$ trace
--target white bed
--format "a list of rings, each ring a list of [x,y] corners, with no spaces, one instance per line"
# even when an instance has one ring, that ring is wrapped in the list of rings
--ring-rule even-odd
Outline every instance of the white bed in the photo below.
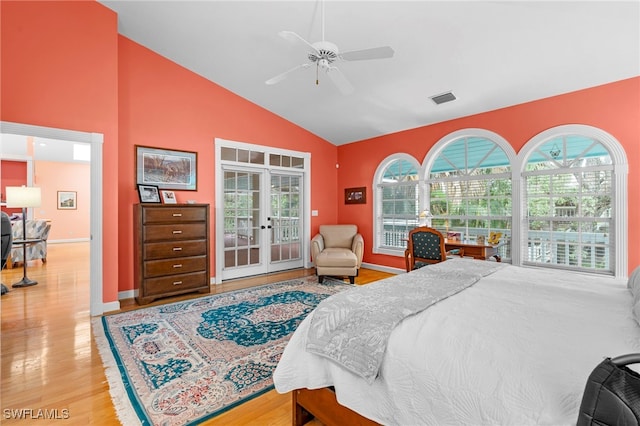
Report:
[[[391,333],[378,376],[371,384],[325,357],[306,352],[306,337],[313,313],[303,321],[291,339],[274,374],[274,383],[278,392],[284,393],[298,389],[334,387],[338,402],[365,417],[385,425],[450,424],[478,425],[575,424],[586,380],[593,368],[605,358],[640,351],[640,328],[632,313],[633,298],[624,281],[602,276],[536,268],[525,268],[505,265],[494,273],[481,279],[473,285],[417,314],[404,319]],[[474,260],[455,259],[422,269],[459,267]],[[386,281],[391,285],[403,276],[398,276]]]

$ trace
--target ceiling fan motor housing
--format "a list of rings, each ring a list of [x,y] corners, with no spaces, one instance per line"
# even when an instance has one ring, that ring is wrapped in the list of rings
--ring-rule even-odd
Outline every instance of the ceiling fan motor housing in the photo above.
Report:
[[[316,62],[323,66],[328,66],[335,61],[338,57],[338,49],[336,45],[330,42],[325,41],[322,41],[311,44],[317,51],[308,54],[308,59],[312,62]]]

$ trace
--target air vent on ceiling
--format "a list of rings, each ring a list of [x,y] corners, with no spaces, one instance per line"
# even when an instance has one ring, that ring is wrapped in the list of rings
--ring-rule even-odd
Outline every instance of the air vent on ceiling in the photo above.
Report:
[[[442,94],[433,96],[431,98],[434,103],[438,105],[455,100],[456,99],[455,95],[451,92],[447,92]]]

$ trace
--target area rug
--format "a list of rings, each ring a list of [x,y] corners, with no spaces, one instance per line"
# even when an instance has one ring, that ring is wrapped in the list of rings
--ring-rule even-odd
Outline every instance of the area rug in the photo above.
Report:
[[[168,425],[195,425],[230,409],[273,388],[272,374],[292,333],[306,316],[321,300],[351,286],[343,282],[327,279],[320,285],[315,276],[311,276],[263,286],[105,316],[93,320],[94,332],[119,418],[123,424]]]

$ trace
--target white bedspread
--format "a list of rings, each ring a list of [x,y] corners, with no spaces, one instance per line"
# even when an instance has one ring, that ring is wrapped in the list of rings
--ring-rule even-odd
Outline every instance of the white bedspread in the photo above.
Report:
[[[404,321],[392,332],[379,376],[371,385],[361,378],[341,368],[329,360],[305,351],[305,338],[312,314],[305,319],[290,341],[274,374],[274,385],[282,393],[299,388],[313,389],[334,385],[340,403],[369,418],[386,425],[476,425],[575,424],[586,380],[593,368],[604,358],[640,351],[640,328],[632,316],[632,297],[624,282],[607,277],[531,268],[522,268],[509,265],[465,290]],[[475,262],[470,260],[456,259],[445,262]]]

